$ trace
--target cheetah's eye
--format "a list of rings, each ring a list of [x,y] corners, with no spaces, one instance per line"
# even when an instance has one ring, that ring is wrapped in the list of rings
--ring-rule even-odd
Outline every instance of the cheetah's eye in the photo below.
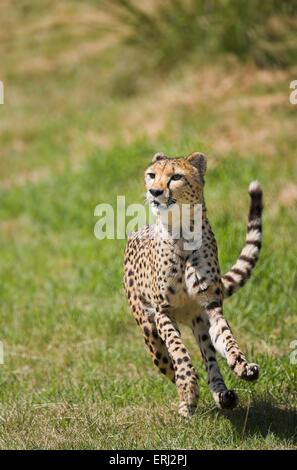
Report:
[[[175,181],[180,180],[183,176],[184,175],[178,174],[174,174],[171,179]]]
[[[155,179],[155,174],[153,173],[149,173],[147,174],[151,179]]]

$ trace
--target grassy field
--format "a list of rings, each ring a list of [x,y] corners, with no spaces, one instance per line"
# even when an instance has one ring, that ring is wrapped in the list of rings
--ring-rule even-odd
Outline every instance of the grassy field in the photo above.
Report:
[[[297,77],[297,67],[260,69],[251,61],[240,62],[232,56],[218,57],[210,63],[190,58],[164,74],[141,68],[130,50],[122,46],[115,33],[103,28],[106,13],[93,2],[1,1],[0,16],[1,79],[5,87],[5,104],[0,106],[0,257],[0,338],[4,346],[4,364],[0,366],[0,448],[137,449],[141,448],[166,449],[281,449],[297,447],[297,365],[290,363],[291,342],[297,339],[296,225],[297,207],[296,127],[297,107],[289,103],[289,82]],[[122,263],[125,240],[96,240],[93,231],[95,223],[94,208],[100,202],[116,203],[116,195],[126,195],[127,203],[143,201],[143,171],[154,152],[163,151],[170,155],[181,155],[201,149],[208,154],[209,169],[206,178],[206,194],[209,216],[218,241],[222,271],[229,269],[243,245],[248,205],[247,186],[252,179],[258,179],[263,186],[265,199],[264,244],[259,263],[249,283],[225,304],[225,313],[241,346],[251,361],[261,364],[261,377],[256,385],[239,382],[221,360],[221,366],[228,385],[238,391],[241,406],[231,412],[216,410],[206,384],[206,377],[197,348],[187,330],[182,331],[200,377],[201,398],[197,413],[190,422],[178,417],[176,389],[152,365],[137,326],[128,310],[122,287]]]

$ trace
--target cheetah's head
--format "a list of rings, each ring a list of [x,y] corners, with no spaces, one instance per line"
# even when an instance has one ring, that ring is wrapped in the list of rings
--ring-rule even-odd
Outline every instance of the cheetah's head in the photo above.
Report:
[[[178,205],[187,204],[201,204],[203,200],[204,175],[206,170],[206,157],[201,153],[195,152],[186,157],[176,158],[169,158],[161,153],[157,153],[154,157],[151,164],[147,169],[145,173],[145,183],[147,191],[146,196],[153,209],[158,212],[161,210],[168,209],[176,204]]]

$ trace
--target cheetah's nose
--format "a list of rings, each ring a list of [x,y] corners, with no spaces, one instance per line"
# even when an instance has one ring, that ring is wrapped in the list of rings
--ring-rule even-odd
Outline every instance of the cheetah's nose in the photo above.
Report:
[[[148,191],[155,197],[156,197],[160,196],[163,192],[163,190],[151,189]]]

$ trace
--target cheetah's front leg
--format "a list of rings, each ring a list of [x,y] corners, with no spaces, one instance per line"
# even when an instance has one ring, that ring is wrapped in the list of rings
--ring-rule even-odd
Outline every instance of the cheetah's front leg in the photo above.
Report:
[[[235,407],[238,401],[236,393],[232,390],[228,390],[222,377],[216,358],[216,351],[212,344],[207,325],[199,315],[194,321],[193,319],[192,327],[193,333],[200,349],[208,376],[208,385],[212,393],[215,402],[219,408],[226,408],[231,409]]]
[[[207,304],[204,316],[204,320],[209,326],[209,334],[214,347],[221,355],[227,359],[227,363],[237,376],[243,379],[250,381],[258,380],[259,372],[259,366],[256,364],[248,363],[244,355],[239,348],[237,343],[227,322],[223,316],[222,306],[221,302],[214,300]]]
[[[179,407],[179,412],[183,417],[188,417],[194,414],[197,405],[198,393],[197,375],[193,367],[190,356],[181,339],[180,333],[174,320],[167,314],[169,313],[161,311],[156,312],[155,316],[157,329],[160,336],[166,345],[167,348],[173,362],[175,373],[175,380],[180,400]]]

